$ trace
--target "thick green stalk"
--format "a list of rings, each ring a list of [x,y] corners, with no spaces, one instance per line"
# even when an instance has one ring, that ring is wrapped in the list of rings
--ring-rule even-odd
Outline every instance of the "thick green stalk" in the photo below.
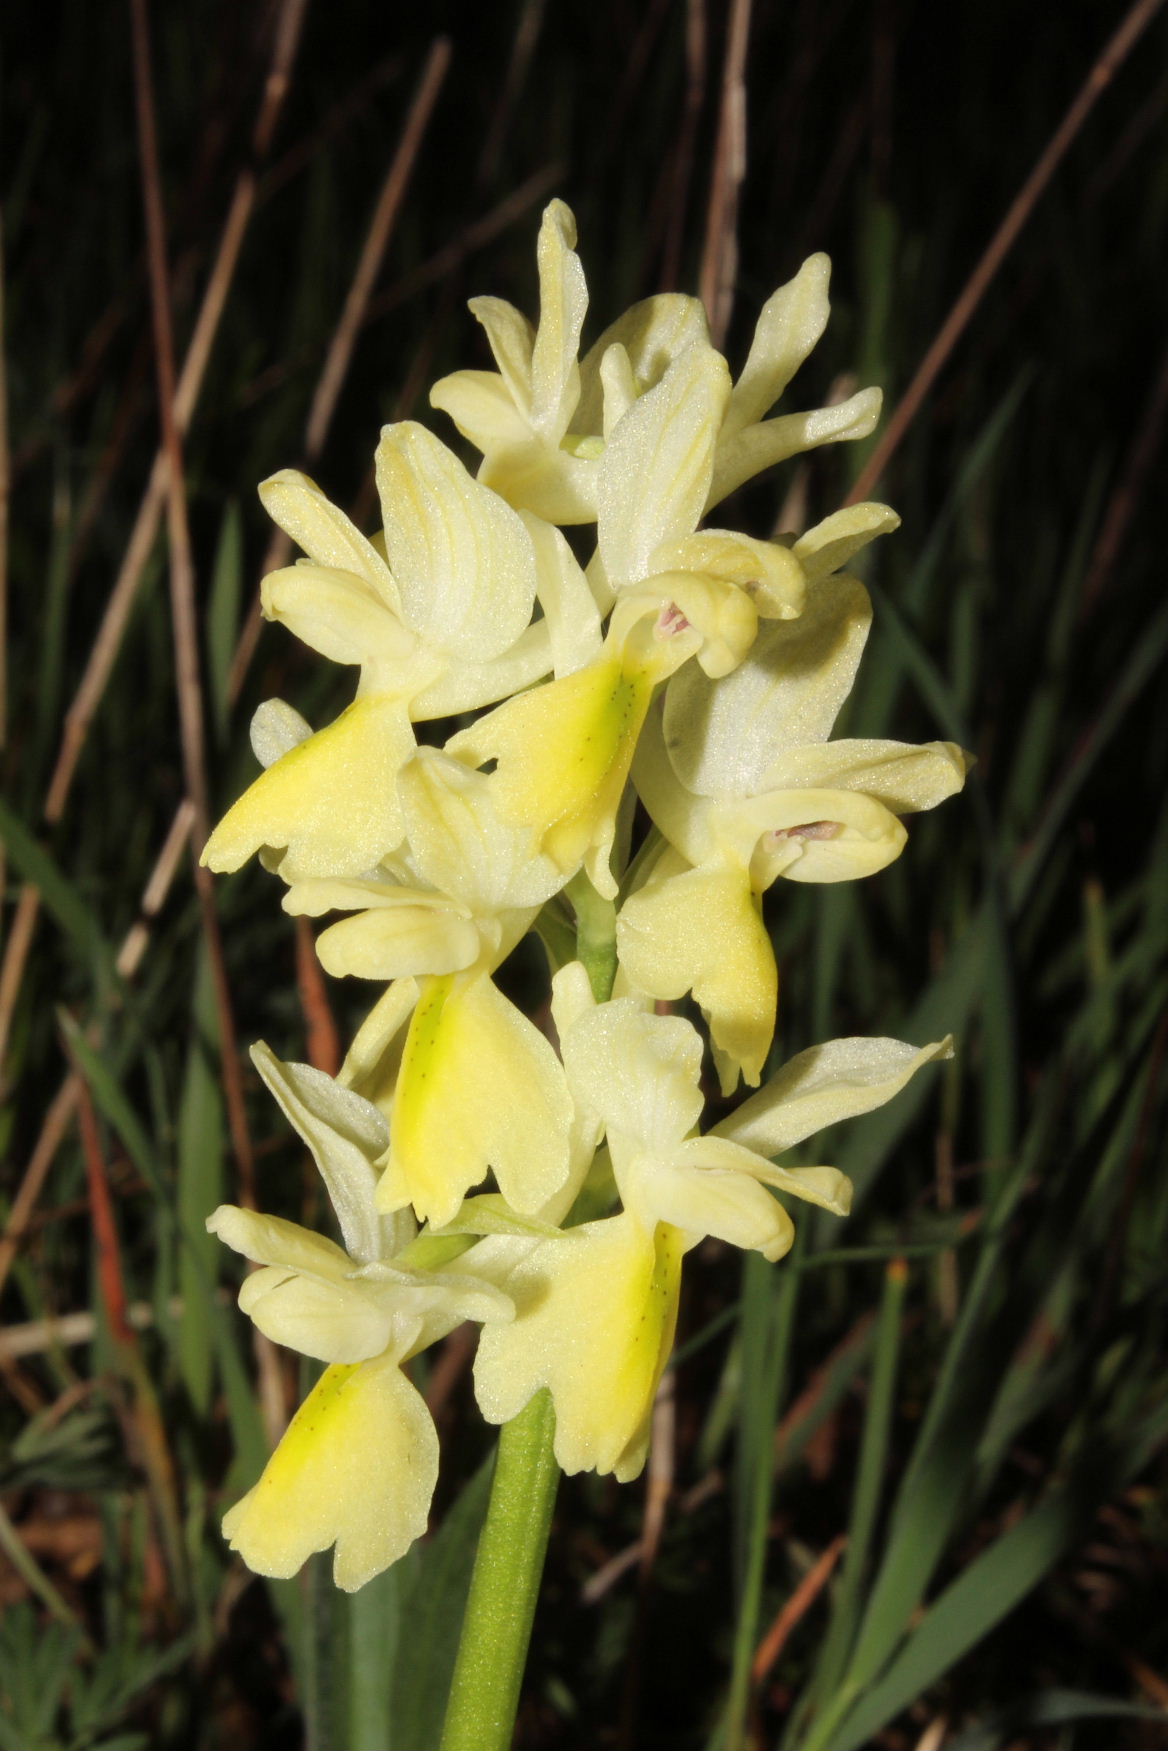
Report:
[[[501,1431],[489,1505],[477,1553],[441,1742],[441,1751],[509,1751],[559,1475],[553,1452],[555,1421],[551,1397],[544,1389]]]
[[[549,1392],[542,1389],[500,1433],[490,1499],[476,1557],[439,1751],[509,1751],[559,1476],[553,1450],[556,1417]],[[577,917],[576,953],[587,969],[597,1003],[610,997],[616,968],[614,903],[600,896],[581,870],[567,889]]]

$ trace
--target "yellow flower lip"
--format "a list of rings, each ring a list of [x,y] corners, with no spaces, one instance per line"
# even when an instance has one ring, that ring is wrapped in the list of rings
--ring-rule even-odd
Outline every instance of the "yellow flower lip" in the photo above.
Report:
[[[496,987],[483,971],[424,979],[405,1043],[393,1104],[388,1159],[378,1190],[379,1207],[391,1211],[411,1204],[419,1217],[440,1228],[455,1219],[466,1193],[493,1170],[507,1204],[523,1215],[535,1215],[568,1177],[572,1104],[560,1064],[548,1040]]]

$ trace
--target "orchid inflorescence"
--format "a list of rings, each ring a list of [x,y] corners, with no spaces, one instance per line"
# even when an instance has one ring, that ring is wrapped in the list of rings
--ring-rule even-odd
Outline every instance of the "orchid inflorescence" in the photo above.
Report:
[[[877,389],[814,411],[766,417],[826,326],[829,262],[816,255],[764,305],[743,373],[734,383],[695,298],[665,293],[634,305],[577,361],[587,297],[571,211],[553,201],[539,230],[539,326],[499,299],[472,299],[498,370],[454,372],[430,396],[483,456],[476,479],[430,431],[410,420],[384,428],[374,461],[384,529],[367,540],[306,476],[286,469],[260,487],[264,506],[308,557],[264,579],[263,610],[325,656],[360,670],[354,703],[318,731],[283,701],[260,706],[251,731],[263,772],[214,830],[203,856],[213,870],[234,871],[256,852],[283,881],[288,913],[338,917],[316,941],[326,972],[386,983],[335,1078],[254,1047],[255,1067],[314,1157],[334,1207],[340,1242],[247,1209],[220,1206],[207,1226],[261,1268],[245,1279],[239,1304],[266,1336],[328,1364],[252,1490],[225,1516],[224,1533],[255,1571],[289,1577],[312,1552],[335,1545],[334,1579],[352,1591],[395,1561],[425,1529],[438,1468],[437,1433],[404,1365],[466,1319],[481,1324],[474,1389],[487,1421],[506,1423],[545,1387],[553,1400],[558,1464],[634,1478],[645,1462],[654,1396],[672,1347],[683,1255],[708,1236],[777,1260],[792,1246],[793,1222],[777,1191],[847,1215],[851,1186],[832,1166],[777,1166],[775,1159],[823,1127],[882,1105],[951,1044],[843,1038],[806,1050],[762,1082],[775,1030],[778,975],[760,907],[776,879],[833,883],[881,870],[903,849],[903,814],[932,807],[961,787],[967,759],[954,744],[829,739],[862,653],[872,611],[864,586],[841,568],[899,519],[883,504],[853,504],[798,535],[763,541],[704,521],[725,496],[767,466],[829,441],[866,437],[880,412]],[[555,1045],[497,986],[492,975],[533,928],[549,950]],[[689,994],[704,1018],[722,1097],[757,1090],[703,1134],[702,1034],[667,1006]],[[415,740],[417,722],[462,719],[441,749]],[[561,529],[595,524],[595,547],[584,567]],[[598,918],[617,954],[606,975],[594,953]],[[637,799],[651,825],[632,856]]]

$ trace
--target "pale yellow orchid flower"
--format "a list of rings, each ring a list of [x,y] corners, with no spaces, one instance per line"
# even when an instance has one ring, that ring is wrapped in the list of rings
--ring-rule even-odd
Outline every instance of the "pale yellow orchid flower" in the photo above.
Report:
[[[523,1215],[539,1212],[569,1177],[572,1107],[558,1059],[547,1039],[495,986],[490,976],[529,928],[540,906],[562,885],[556,865],[531,853],[529,834],[500,822],[492,805],[492,780],[435,750],[420,749],[398,778],[409,842],[374,875],[360,880],[312,879],[291,884],[284,909],[312,916],[339,909],[354,914],[324,930],[317,942],[318,956],[329,973],[394,981],[369,1021],[357,1053],[364,1063],[364,1088],[391,1116],[379,1195],[381,1209],[412,1207],[420,1218],[442,1227],[454,1218],[465,1194],[492,1169],[507,1202]],[[372,1077],[371,1059],[384,1068]]]
[[[536,854],[556,867],[561,886],[583,865],[598,892],[610,899],[618,892],[610,861],[619,811],[636,744],[656,687],[701,647],[701,635],[677,610],[634,597],[616,606],[601,655],[576,672],[511,698],[447,741],[447,751],[473,768],[496,762],[489,779],[499,819],[526,832]]]
[[[661,380],[628,410],[602,460],[596,589],[611,618],[603,649],[590,662],[544,686],[512,698],[449,741],[447,750],[474,766],[496,761],[493,788],[500,817],[532,831],[537,848],[568,878],[583,864],[598,891],[611,898],[617,887],[609,865],[617,816],[634,750],[654,688],[693,656],[712,674],[723,674],[743,658],[757,632],[759,612],[783,616],[798,613],[804,590],[801,560],[784,548],[717,531],[694,532],[712,477],[717,427],[731,386],[724,362],[707,344],[693,344],[669,366]]]
[[[308,559],[267,576],[262,589],[263,611],[330,659],[361,668],[356,700],[333,724],[279,754],[218,825],[204,850],[204,861],[218,871],[233,870],[263,846],[282,852],[286,878],[359,876],[399,845],[404,831],[395,777],[415,747],[412,722],[475,709],[508,695],[553,670],[560,675],[588,660],[600,645],[599,618],[587,584],[558,531],[518,514],[494,492],[474,481],[441,441],[412,421],[385,427],[376,455],[376,476],[385,527],[381,543],[368,541],[308,478],[289,469],[265,482],[260,493],[273,519],[305,549]],[[543,617],[531,620],[538,598]]]
[[[825,330],[829,312],[830,259],[822,253],[808,258],[793,279],[775,291],[760,313],[747,361],[729,400],[719,434],[715,467],[706,507],[710,509],[759,472],[790,457],[830,442],[858,440],[871,434],[879,417],[883,397],[880,388],[865,388],[836,405],[765,419]]]
[[[400,1256],[415,1230],[409,1216],[385,1216],[375,1207],[376,1161],[387,1141],[384,1118],[371,1104],[309,1066],[282,1063],[263,1045],[253,1048],[253,1061],[284,1112],[308,1145],[324,1177],[344,1240],[344,1247],[288,1221],[224,1204],[207,1221],[208,1230],[262,1267],[243,1281],[239,1306],[269,1338],[329,1364],[289,1426],[258,1482],[224,1517],[223,1533],[253,1571],[275,1577],[291,1577],[312,1553],[335,1545],[334,1580],[344,1590],[356,1590],[399,1558],[425,1530],[438,1467],[438,1441],[426,1404],[401,1369],[403,1362],[465,1320],[511,1319],[513,1306],[500,1289],[464,1270],[456,1273],[413,1270]]]
[[[460,370],[442,379],[431,388],[431,404],[449,414],[458,428],[484,455],[479,478],[513,504],[560,524],[588,523],[597,517],[598,461],[609,433],[633,396],[653,387],[674,357],[695,340],[709,338],[705,315],[699,300],[678,294],[662,294],[635,305],[607,329],[580,364],[576,361],[588,299],[583,269],[576,251],[576,222],[568,206],[556,199],[544,211],[537,246],[541,314],[537,329],[509,303],[493,297],[472,298],[469,307],[486,332],[498,372]]]
[[[802,610],[805,588],[802,564],[790,548],[721,529],[697,530],[711,489],[719,431],[732,393],[726,362],[704,341],[697,341],[674,359],[656,386],[633,399],[614,430],[598,466],[598,548],[587,575],[598,600],[605,609],[617,600],[645,599],[681,615],[702,634],[696,661],[710,677],[727,674],[740,662],[753,643],[760,617],[790,619]]]
[[[543,1386],[556,1403],[555,1457],[565,1471],[613,1471],[622,1481],[636,1475],[645,1461],[653,1397],[672,1344],[683,1255],[708,1234],[776,1260],[790,1248],[794,1230],[788,1213],[766,1188],[773,1187],[846,1216],[851,1184],[834,1167],[777,1167],[769,1158],[824,1126],[870,1110],[892,1098],[925,1062],[951,1054],[949,1039],[918,1049],[890,1040],[836,1040],[797,1057],[735,1115],[704,1137],[694,1133],[701,1110],[701,1038],[687,1020],[648,1014],[636,999],[622,997],[584,1013],[563,1037],[564,1062],[574,1099],[604,1125],[623,1211],[548,1240],[490,1238],[468,1255],[476,1270],[503,1286],[516,1304],[515,1322],[483,1330],[475,1370],[478,1402],[489,1422],[507,1422]]]
[[[629,408],[663,379],[670,366],[693,344],[711,351],[706,316],[699,300],[680,294],[662,294],[637,303],[603,333],[579,365],[576,360],[588,301],[574,216],[558,199],[544,211],[537,247],[540,293],[538,329],[503,299],[475,297],[469,305],[486,332],[498,371],[458,371],[434,384],[430,399],[484,455],[479,477],[511,502],[563,525],[593,521],[604,499],[602,456]],[[795,277],[771,296],[760,315],[747,363],[719,418],[716,465],[703,508],[710,508],[764,468],[826,443],[869,436],[880,414],[881,391],[867,388],[836,405],[764,419],[820,337],[827,322],[830,261],[822,254],[809,258]]]
[[[707,1016],[724,1093],[731,1093],[740,1074],[756,1085],[774,1032],[777,979],[773,951],[761,921],[760,896],[777,879],[833,883],[874,873],[898,857],[907,837],[900,816],[933,807],[961,788],[969,759],[954,743],[914,745],[876,739],[828,740],[836,716],[851,687],[870,621],[868,594],[855,578],[828,575],[812,583],[804,613],[796,622],[767,624],[743,665],[715,685],[691,668],[678,674],[644,728],[633,769],[637,790],[668,845],[642,871],[641,886],[624,902],[616,936],[622,968],[636,990],[670,1001],[691,990]],[[811,532],[828,564],[861,532],[851,512]],[[854,507],[874,517],[883,507]]]

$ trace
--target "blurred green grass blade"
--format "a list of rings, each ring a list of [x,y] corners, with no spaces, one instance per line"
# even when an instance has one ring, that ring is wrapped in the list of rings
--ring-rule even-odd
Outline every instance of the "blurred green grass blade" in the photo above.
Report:
[[[821,1645],[803,1709],[794,1718],[784,1744],[800,1744],[806,1714],[821,1707],[833,1695],[841,1679],[857,1625],[861,1588],[866,1577],[886,1468],[900,1348],[901,1324],[909,1274],[903,1259],[895,1259],[885,1271],[883,1293],[874,1336],[874,1361],[850,1513],[845,1556],[834,1596],[828,1632]]]
[[[996,1360],[978,1352],[995,1296],[1001,1294],[1000,1257],[1019,1199],[1045,1149],[1057,1109],[1048,1094],[1033,1124],[1020,1158],[996,1200],[967,1290],[890,1516],[883,1559],[870,1592],[847,1673],[848,1694],[837,1707],[836,1716],[873,1681],[900,1642],[926,1590],[961,1511],[983,1413],[977,1376],[996,1366]]]
[[[392,1666],[391,1742],[387,1751],[436,1751],[439,1743],[478,1542],[486,1512],[494,1463],[493,1452],[469,1481],[430,1542],[411,1551],[413,1578],[403,1601],[404,1620],[409,1626],[407,1635],[398,1639]]]
[[[68,627],[68,598],[71,573],[74,526],[66,467],[60,462],[53,483],[50,544],[45,569],[45,587],[39,628],[35,692],[33,696],[32,755],[24,775],[27,786],[42,791],[46,781],[47,764],[60,736],[62,682]]]
[[[946,1751],[998,1751],[1027,1730],[1046,1726],[1073,1725],[1083,1721],[1110,1719],[1123,1720],[1168,1721],[1168,1713],[1163,1709],[1148,1704],[1132,1703],[1120,1698],[1062,1689],[1053,1689],[1021,1700],[993,1714],[985,1723],[968,1728],[946,1744]]]
[[[404,1558],[355,1593],[336,1598],[345,1660],[342,1682],[334,1669],[337,1698],[343,1704],[344,1724],[337,1723],[337,1742],[349,1751],[403,1751],[409,1748],[395,1735],[392,1677],[399,1650],[404,1646],[418,1647],[412,1640],[414,1625],[404,1609],[414,1581],[417,1562]]]
[[[103,1054],[95,1050],[86,1039],[83,1031],[66,1011],[58,1011],[60,1024],[69,1044],[69,1049],[84,1077],[97,1107],[120,1138],[134,1164],[156,1199],[160,1213],[172,1223],[176,1215],[173,1195],[167,1184],[154,1148],[138,1115]]]
[[[55,858],[38,842],[4,800],[0,798],[0,840],[22,878],[40,889],[43,904],[92,971],[99,1001],[103,1000],[110,990],[121,983],[115,970],[113,951],[92,911],[73,882],[64,874]]]
[[[810,1413],[799,1420],[776,1446],[776,1475],[781,1476],[795,1465],[816,1433],[847,1397],[861,1368],[866,1365],[874,1343],[875,1323],[872,1314],[867,1314],[826,1364],[819,1392]]]
[[[914,620],[923,613],[934,584],[940,575],[957,514],[990,465],[1010,429],[1033,373],[1029,367],[1022,371],[981,428],[932,526],[918,559],[895,596],[902,611]],[[860,672],[849,719],[849,733],[855,736],[886,735],[893,720],[896,697],[903,679],[902,659],[888,646],[881,628],[872,640],[865,667]]]
[[[1031,823],[1038,812],[1053,771],[1062,765],[1057,742],[1059,726],[1067,707],[1074,634],[1080,610],[1082,581],[1096,533],[1107,475],[1106,459],[1100,456],[1091,471],[1065,564],[1056,561],[1045,645],[1024,716],[1013,740],[1013,754],[1008,771],[1002,815],[1010,825]]]
[[[187,1242],[179,1249],[178,1280],[183,1309],[177,1340],[179,1363],[193,1408],[203,1418],[209,1412],[212,1394],[213,1304],[206,1287],[215,1280],[220,1249],[215,1237],[206,1232],[206,1219],[222,1199],[226,1145],[224,1104],[214,1057],[217,1023],[212,972],[205,942],[201,940],[196,971],[189,1043],[177,1124],[178,1215]]]
[[[976,1006],[982,986],[987,941],[993,926],[992,910],[986,901],[952,943],[946,962],[896,1031],[899,1037],[918,1043],[938,1039],[948,1032],[956,1033],[959,1051],[961,1031]],[[926,1067],[893,1101],[865,1116],[861,1125],[846,1133],[831,1158],[854,1182],[854,1209],[859,1206],[882,1167],[932,1095],[935,1078]],[[817,1239],[837,1235],[839,1226],[817,1217],[814,1227]]]
[[[795,1245],[776,1281],[775,1267],[755,1252],[743,1260],[742,1365],[746,1390],[740,1394],[738,1439],[733,1484],[737,1602],[728,1697],[724,1722],[715,1739],[727,1751],[740,1751],[746,1742],[753,1659],[758,1640],[775,1472],[774,1436],[787,1384],[801,1274],[790,1266],[802,1256],[805,1230],[797,1227]]]
[[[1074,755],[1051,793],[1036,831],[1009,877],[1010,908],[1017,913],[1026,900],[1046,858],[1065,825],[1067,814],[1095,765],[1123,721],[1129,707],[1155,673],[1168,649],[1168,606],[1163,607],[1141,629],[1140,636],[1124,664],[1104,704],[1074,750]]]
[[[824,1744],[828,1751],[861,1751],[884,1726],[947,1672],[971,1648],[1033,1589],[1090,1523],[1095,1503],[1115,1480],[1109,1476],[1094,1490],[1067,1486],[1056,1491],[983,1551],[939,1597],[882,1678],[857,1704]]]

